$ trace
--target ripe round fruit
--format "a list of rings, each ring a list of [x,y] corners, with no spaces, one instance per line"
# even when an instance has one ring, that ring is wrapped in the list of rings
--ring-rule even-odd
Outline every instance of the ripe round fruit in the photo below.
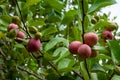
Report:
[[[98,51],[92,49],[92,52],[90,56],[92,58],[96,57],[98,55]]]
[[[41,44],[40,40],[35,38],[31,38],[30,40],[29,38],[29,41],[27,45],[27,48],[29,52],[35,52],[39,50],[40,50]]]
[[[91,53],[91,48],[86,44],[82,44],[78,49],[78,55],[82,58],[84,59],[90,57]]]
[[[113,38],[113,36],[111,32],[107,30],[103,31],[102,34],[101,38],[103,38],[105,40],[112,40]]]
[[[18,31],[17,36],[19,38],[25,39],[26,37],[24,33],[20,31]],[[16,39],[17,42],[20,43],[24,41]]]
[[[19,26],[13,23],[11,23],[10,25],[9,23],[8,30],[9,31],[12,29],[19,29]]]
[[[85,44],[87,44],[90,46],[94,46],[98,41],[98,37],[97,34],[93,33],[94,32],[90,32],[84,35],[84,37]]]
[[[79,41],[74,41],[70,43],[69,47],[69,51],[74,54],[77,54],[78,49],[82,43]]]

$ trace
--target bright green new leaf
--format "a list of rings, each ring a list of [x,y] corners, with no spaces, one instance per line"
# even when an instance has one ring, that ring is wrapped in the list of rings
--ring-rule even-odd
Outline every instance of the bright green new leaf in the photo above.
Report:
[[[61,48],[57,48],[54,52],[53,55],[54,57],[59,56],[54,62],[56,63],[57,62],[63,58],[68,56],[70,54],[67,48],[63,47],[59,47]]]
[[[95,0],[93,4],[91,6],[88,11],[88,13],[91,13],[95,11],[100,9],[109,5],[111,5],[117,2],[114,0]]]
[[[120,80],[120,76],[116,75],[114,75],[111,80]]]
[[[56,47],[54,46],[60,43],[60,42],[64,42],[63,43],[67,48],[69,44],[69,41],[67,39],[59,37],[57,37],[52,39],[46,44],[45,49],[45,51],[47,51],[54,47]]]
[[[27,0],[24,7],[25,8],[29,7],[35,4],[36,4],[42,0]]]

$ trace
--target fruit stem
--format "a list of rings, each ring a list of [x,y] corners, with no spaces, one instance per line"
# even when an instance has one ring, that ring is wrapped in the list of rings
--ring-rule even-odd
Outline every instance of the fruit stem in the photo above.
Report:
[[[84,5],[84,0],[81,0],[82,8],[82,22],[81,20],[82,26],[82,35],[83,45],[85,43],[84,40],[84,36],[85,32],[84,27],[85,26],[84,23],[85,20],[84,19],[86,15]],[[86,70],[88,74],[89,80],[91,78],[88,67],[87,60],[86,58],[84,61],[84,62]],[[86,3],[86,5],[87,5],[87,4]]]

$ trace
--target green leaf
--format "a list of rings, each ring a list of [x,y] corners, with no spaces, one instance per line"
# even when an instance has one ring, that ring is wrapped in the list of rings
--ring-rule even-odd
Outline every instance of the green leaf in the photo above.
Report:
[[[84,80],[89,80],[89,77],[87,71],[85,67],[85,63],[84,62],[80,62],[80,67],[81,73],[83,76]]]
[[[120,76],[118,75],[114,75],[111,80],[120,80]]]
[[[41,34],[45,36],[51,34],[58,32],[57,28],[55,27],[50,27],[45,29],[40,33],[43,33]]]
[[[98,80],[98,78],[96,73],[91,73],[91,80]]]
[[[79,14],[77,12],[77,10],[68,10],[70,11],[66,12],[62,21],[63,24],[68,24],[72,22],[73,20],[74,22],[75,16],[75,15]]]
[[[63,71],[67,71],[71,70],[73,65],[75,64],[74,60],[72,60],[68,58],[65,58],[61,60],[58,64],[58,70],[62,71],[65,72]]]
[[[50,7],[56,11],[56,12],[61,13],[62,8],[64,7],[63,3],[58,0],[45,0],[45,5],[46,7]]]
[[[100,9],[109,5],[111,5],[117,2],[114,0],[95,0],[95,1],[91,6],[88,11],[88,13],[90,13]]]
[[[54,47],[56,45],[61,42],[63,42],[63,43],[67,48],[69,44],[69,41],[67,39],[59,37],[57,37],[52,39],[46,44],[45,49],[45,51],[47,51]]]
[[[27,0],[24,7],[25,8],[29,7],[40,2],[42,0]]]
[[[113,40],[111,40],[107,41],[107,42],[109,46],[111,51],[111,55],[112,59],[115,64],[120,64],[120,46],[117,41]]]
[[[100,64],[97,63],[93,65],[92,68],[93,71],[98,71],[105,72],[105,71]]]
[[[59,47],[61,48],[58,48],[54,51],[53,56],[54,57],[59,56],[54,62],[56,63],[63,58],[68,56],[70,54],[68,48],[63,47]]]

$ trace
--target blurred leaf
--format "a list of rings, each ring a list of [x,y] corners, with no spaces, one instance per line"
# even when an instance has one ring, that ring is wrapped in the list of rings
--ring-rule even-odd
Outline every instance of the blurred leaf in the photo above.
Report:
[[[100,64],[96,63],[92,66],[92,70],[94,71],[98,71],[105,72],[105,71]]]
[[[50,7],[56,11],[56,12],[60,13],[63,7],[64,7],[63,3],[58,0],[45,0],[45,6]]]
[[[97,72],[98,80],[108,80],[106,74],[106,73],[101,72]]]
[[[74,60],[72,60],[68,58],[63,58],[65,59],[60,60],[58,64],[58,70],[62,71],[62,72],[71,70],[73,65],[75,64]]]
[[[26,0],[26,2],[24,8],[30,7],[31,6],[40,2],[42,0]]]
[[[63,42],[65,46],[68,46],[69,44],[68,40],[65,39],[60,37],[58,37],[51,39],[46,45],[45,47],[45,51],[47,51],[54,47],[56,45],[61,42]]]
[[[95,1],[91,6],[88,11],[88,13],[90,13],[100,9],[109,5],[111,5],[117,2],[114,0],[95,0]]]
[[[108,40],[107,42],[110,48],[111,52],[111,56],[114,63],[115,64],[120,64],[120,53],[119,55],[120,51],[120,46],[117,41],[113,40]]]
[[[91,80],[99,80],[96,73],[91,73]]]
[[[118,75],[114,75],[111,80],[120,80],[120,76]]]
[[[83,61],[81,62],[80,63],[80,69],[81,73],[83,76],[84,80],[89,80],[89,77],[87,71],[85,67],[85,63]]]
[[[67,48],[63,47],[59,47],[61,48],[57,48],[54,52],[53,55],[54,57],[59,56],[54,62],[56,63],[63,58],[68,56],[70,54]]]
[[[72,22],[73,20],[74,22],[75,17],[78,13],[77,14],[77,10],[68,10],[70,11],[66,12],[62,21],[63,24],[68,24]]]
[[[24,45],[22,44],[15,44],[14,46],[17,48],[24,48]]]
[[[50,27],[45,29],[40,33],[43,33],[41,34],[45,36],[51,34],[58,32],[57,28],[55,27]]]

